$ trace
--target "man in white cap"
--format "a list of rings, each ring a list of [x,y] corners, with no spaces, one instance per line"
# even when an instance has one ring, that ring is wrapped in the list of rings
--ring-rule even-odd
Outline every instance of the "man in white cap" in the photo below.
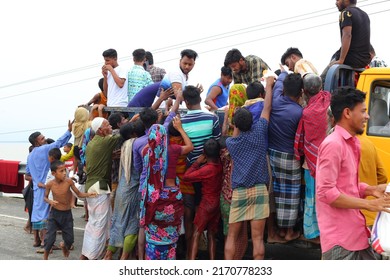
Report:
[[[95,132],[95,136],[88,144],[86,150],[86,159],[87,157],[86,167],[87,179],[85,187],[87,193],[90,188],[95,190],[98,194],[95,198],[88,198],[87,202],[89,214],[89,219],[85,229],[82,251],[80,260],[97,259],[101,257],[105,251],[106,242],[109,238],[111,213],[110,198],[110,184],[112,160],[112,153],[120,139],[120,135],[112,136],[112,128],[107,119],[96,117],[91,124],[91,128]]]

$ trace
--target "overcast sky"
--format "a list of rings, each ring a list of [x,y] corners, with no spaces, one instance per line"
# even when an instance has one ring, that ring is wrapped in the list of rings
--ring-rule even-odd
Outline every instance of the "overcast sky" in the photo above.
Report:
[[[65,131],[68,119],[72,119],[77,105],[85,103],[99,90],[97,83],[101,76],[102,53],[105,49],[114,48],[118,51],[119,65],[132,66],[131,54],[134,49],[143,48],[154,53],[155,65],[170,70],[178,64],[181,50],[189,47],[200,54],[189,80],[189,84],[201,83],[207,92],[208,86],[219,77],[225,54],[233,47],[238,48],[244,56],[251,54],[261,57],[276,71],[282,54],[289,46],[298,47],[306,58],[321,72],[340,45],[338,21],[339,13],[333,0],[312,1],[308,0],[258,1],[251,0],[197,1],[170,0],[166,1],[140,1],[110,0],[82,1],[17,0],[0,2],[1,13],[0,22],[2,36],[0,47],[2,55],[0,73],[0,110],[2,117],[0,128],[0,159],[4,153],[4,142],[26,141],[29,134],[39,129],[46,137],[57,138]],[[390,1],[370,0],[358,1],[358,5],[371,16],[371,41],[378,55],[390,63],[389,38],[384,31],[389,27]]]

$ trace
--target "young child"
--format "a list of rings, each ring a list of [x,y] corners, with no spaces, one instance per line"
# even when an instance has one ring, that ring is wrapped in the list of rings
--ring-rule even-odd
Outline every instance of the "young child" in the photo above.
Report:
[[[87,107],[92,105],[91,109],[90,110],[90,119],[92,120],[96,117],[102,117],[107,119],[108,117],[108,113],[104,111],[104,107],[107,106],[107,95],[104,91],[103,85],[104,81],[104,78],[100,78],[102,79],[99,79],[98,85],[101,91],[100,92],[95,94],[90,101],[85,104],[80,106],[82,106]]]
[[[69,172],[73,170],[74,166],[74,158],[73,153],[74,155],[73,148],[73,144],[71,143],[67,143],[63,148],[65,154],[61,156],[61,161],[65,162],[65,164]]]
[[[78,190],[72,180],[66,177],[66,168],[64,163],[58,160],[51,163],[51,171],[55,179],[49,181],[46,185],[45,195],[44,199],[51,207],[48,220],[48,230],[45,239],[44,260],[48,260],[50,250],[55,242],[57,230],[61,230],[64,241],[60,243],[60,246],[66,259],[69,255],[69,250],[74,242],[73,222],[73,218],[71,210],[71,204],[72,194],[71,190],[79,197],[95,197],[97,193],[85,193]],[[48,197],[50,192],[52,192],[53,198],[52,200]]]
[[[216,246],[216,242],[215,237],[218,230],[218,226],[220,218],[220,197],[222,185],[222,165],[220,161],[220,145],[215,139],[208,139],[204,145],[204,152],[184,174],[183,179],[188,182],[202,182],[202,198],[198,209],[197,209],[194,221],[194,229],[190,245],[190,251],[189,258],[195,261],[198,250],[199,240],[204,230],[207,230],[208,240],[208,246],[209,256],[211,260],[215,260]]]
[[[251,83],[247,86],[246,92],[248,98],[249,99],[245,101],[245,103],[243,107],[245,107],[252,113],[253,119],[253,123],[256,123],[259,119],[263,109],[264,103],[265,91],[264,87],[261,82],[256,81]]]
[[[50,163],[51,163],[57,160],[60,160],[61,156],[61,152],[59,148],[52,148],[48,153],[48,159]],[[47,230],[47,228],[45,228],[39,231],[34,231],[34,240],[35,240],[34,244],[40,244],[44,242]],[[39,182],[38,185],[39,187],[44,188],[46,187],[46,183],[53,179],[55,179],[54,178],[50,170],[49,170],[47,175],[46,178],[45,182]],[[37,252],[38,254],[44,253],[44,249],[38,249]],[[49,191],[49,198],[52,199],[52,195]],[[43,243],[41,247],[45,246],[44,245]]]

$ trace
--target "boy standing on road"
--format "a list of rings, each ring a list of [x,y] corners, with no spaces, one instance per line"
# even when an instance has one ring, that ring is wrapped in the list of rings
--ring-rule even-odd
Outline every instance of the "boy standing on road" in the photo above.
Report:
[[[73,218],[71,210],[72,191],[80,198],[96,196],[96,193],[85,193],[78,190],[72,180],[66,177],[67,173],[65,164],[58,160],[51,163],[51,169],[52,173],[55,178],[46,184],[45,196],[44,198],[45,202],[52,206],[48,218],[48,229],[45,240],[44,260],[48,260],[50,250],[55,242],[57,230],[61,230],[64,241],[60,243],[60,246],[66,259],[69,255],[69,250],[74,242],[73,222]],[[50,191],[53,193],[53,201],[48,198]]]

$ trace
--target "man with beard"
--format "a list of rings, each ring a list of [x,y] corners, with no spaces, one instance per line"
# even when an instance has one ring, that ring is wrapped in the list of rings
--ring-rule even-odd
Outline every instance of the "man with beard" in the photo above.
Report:
[[[359,209],[364,209],[376,212],[381,211],[390,212],[390,194],[385,192],[386,184],[371,186],[363,182],[359,182],[358,174],[360,155],[360,143],[356,136],[363,133],[365,125],[369,119],[365,102],[365,93],[350,87],[341,87],[331,98],[331,108],[336,124],[334,132],[327,136],[320,146],[317,160],[316,183],[316,205],[322,253],[322,259],[326,260],[343,259],[375,259],[374,253],[368,241],[370,234],[366,226],[365,219]],[[364,198],[369,195],[377,199],[368,200]]]
[[[189,74],[195,65],[195,61],[198,55],[194,50],[186,49],[181,52],[181,57],[178,67],[172,71],[166,73],[162,81],[150,85],[144,88],[137,93],[129,103],[127,107],[151,107],[156,96],[160,95],[161,87],[164,91],[172,87],[174,94],[175,98],[180,93],[182,93],[187,84]]]
[[[64,146],[69,140],[71,138],[72,122],[68,121],[68,130],[56,141],[49,144],[47,138],[39,132],[32,133],[29,137],[29,141],[32,145],[34,147],[32,151],[28,156],[27,160],[26,173],[25,177],[27,181],[32,181],[33,185],[33,204],[31,218],[32,228],[34,235],[34,247],[42,246],[44,241],[47,227],[47,220],[49,213],[50,205],[44,201],[45,187],[46,177],[50,167],[48,156],[49,151],[53,148],[59,148]]]

